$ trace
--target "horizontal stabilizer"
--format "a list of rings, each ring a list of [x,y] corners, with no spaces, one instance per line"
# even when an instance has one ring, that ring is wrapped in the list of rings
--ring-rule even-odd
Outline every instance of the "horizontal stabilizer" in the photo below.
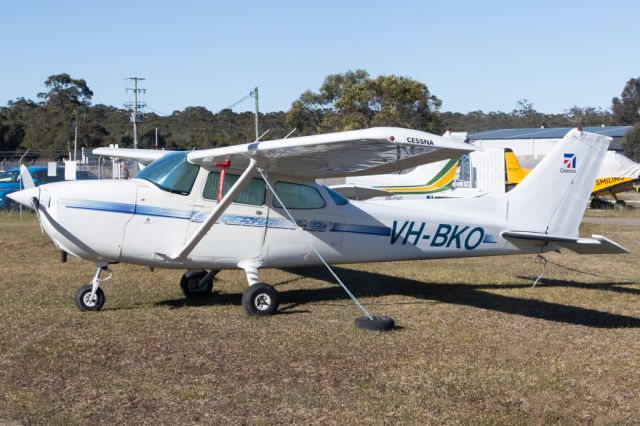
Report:
[[[332,190],[347,198],[355,200],[366,200],[377,197],[387,196],[391,196],[395,195],[395,193],[372,187],[355,185],[349,184],[342,184],[329,187],[332,189]]]
[[[503,232],[501,236],[520,248],[522,245],[537,246],[541,248],[549,244],[568,249],[580,254],[614,254],[629,253],[629,251],[617,243],[601,235],[594,235],[590,238],[580,238],[557,236],[547,234],[528,232]]]

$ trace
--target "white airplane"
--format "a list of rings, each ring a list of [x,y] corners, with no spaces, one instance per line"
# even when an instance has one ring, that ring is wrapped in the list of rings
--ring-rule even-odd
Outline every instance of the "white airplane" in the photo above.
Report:
[[[501,198],[444,199],[422,204],[419,200],[398,201],[393,207],[349,200],[317,183],[314,179],[350,175],[380,174],[463,155],[475,147],[419,131],[396,128],[374,128],[362,130],[261,142],[187,152],[170,152],[100,148],[95,153],[152,162],[132,180],[77,181],[54,183],[26,189],[9,195],[14,200],[36,210],[42,227],[60,250],[94,263],[97,268],[91,284],[80,287],[74,299],[80,310],[99,311],[105,302],[101,274],[111,263],[130,263],[156,268],[188,269],[180,283],[186,297],[210,295],[214,275],[221,269],[244,269],[249,284],[242,297],[242,306],[248,315],[271,315],[278,310],[278,294],[272,285],[260,282],[259,269],[331,264],[538,253],[566,248],[584,254],[627,252],[622,246],[602,236],[578,237],[578,229],[595,177],[611,139],[600,135],[572,130],[518,187]],[[364,310],[368,320],[376,319]]]
[[[389,201],[412,199],[455,198],[480,196],[488,194],[488,191],[474,188],[457,188],[453,186],[460,159],[455,158],[432,163],[425,164],[409,169],[381,175],[352,176],[326,180],[322,182],[338,193],[352,200],[367,200],[382,203]],[[448,131],[442,137],[466,143],[466,133],[454,133]]]

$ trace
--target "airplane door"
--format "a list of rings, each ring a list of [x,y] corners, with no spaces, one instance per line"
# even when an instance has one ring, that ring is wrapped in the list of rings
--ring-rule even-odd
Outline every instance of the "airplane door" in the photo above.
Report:
[[[259,257],[262,253],[266,230],[268,211],[267,206],[254,206],[232,203],[196,247],[189,257],[193,260],[208,263],[225,264],[236,266],[239,261],[253,259]],[[196,204],[193,218],[189,223],[185,241],[189,239],[200,227],[208,215],[215,207],[217,203],[209,201]]]
[[[238,195],[217,222],[195,248],[189,257],[194,261],[208,264],[213,263],[235,267],[239,261],[252,259],[262,256],[269,213],[269,208],[265,205],[266,191],[264,183],[261,179],[254,178]],[[199,229],[202,223],[217,204],[217,189],[219,176],[219,172],[208,172],[199,193],[195,194],[191,204],[193,212],[192,218],[189,222],[185,237],[185,241]],[[224,181],[225,194],[236,181],[239,175],[227,174]]]
[[[136,207],[135,214],[126,226],[123,247],[123,257],[131,256],[152,259],[157,258],[159,254],[171,255],[183,244],[192,214],[192,208],[189,204],[189,196],[177,194],[162,190],[151,183],[143,180],[135,180],[137,186]]]

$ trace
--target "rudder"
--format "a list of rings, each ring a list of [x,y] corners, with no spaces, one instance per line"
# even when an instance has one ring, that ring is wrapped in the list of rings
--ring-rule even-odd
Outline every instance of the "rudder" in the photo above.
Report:
[[[611,138],[593,133],[584,132],[573,128],[551,151],[518,186],[506,195],[508,206],[507,220],[513,225],[513,230],[518,230],[568,236],[577,236],[580,222],[598,172],[610,142]]]

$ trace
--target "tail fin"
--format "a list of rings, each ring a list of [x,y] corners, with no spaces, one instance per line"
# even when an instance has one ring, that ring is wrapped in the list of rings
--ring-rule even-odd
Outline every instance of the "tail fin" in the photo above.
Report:
[[[34,181],[27,168],[25,165],[22,165],[20,169],[20,174],[22,181],[22,185],[23,189],[27,189],[35,187]]]
[[[508,206],[507,220],[513,225],[513,231],[525,231],[545,233],[570,237],[578,235],[578,228],[597,175],[611,138],[596,134],[573,129],[551,151],[518,186],[506,195]]]
[[[518,160],[513,152],[510,148],[505,148],[504,152],[504,156],[506,173],[506,184],[515,186],[515,185],[520,183],[529,173],[531,170],[522,168]]]

